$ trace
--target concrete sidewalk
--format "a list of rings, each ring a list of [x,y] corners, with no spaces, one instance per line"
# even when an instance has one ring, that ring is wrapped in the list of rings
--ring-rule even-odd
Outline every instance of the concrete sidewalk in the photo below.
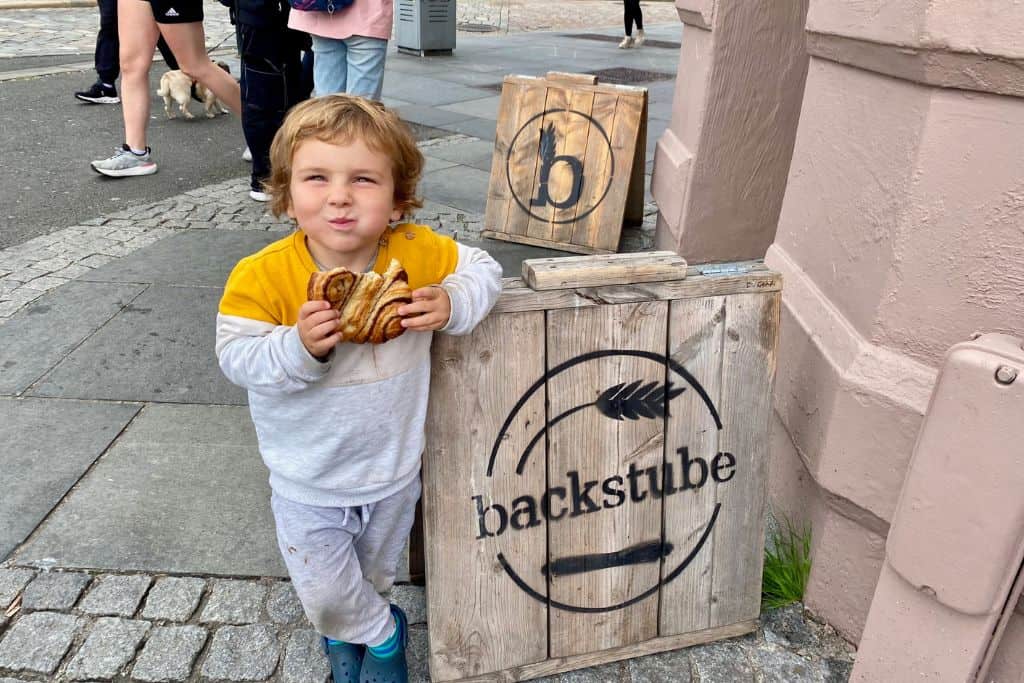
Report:
[[[213,320],[223,281],[237,259],[282,236],[291,227],[246,198],[247,176],[72,226],[0,252],[0,509],[0,680],[238,680],[325,681],[326,665],[285,577],[268,508],[269,491],[242,392],[222,378],[213,355]],[[679,25],[665,25],[648,30],[655,44],[638,50],[616,50],[617,32],[461,37],[455,57],[425,59],[389,54],[384,100],[417,128],[428,163],[421,190],[427,202],[416,219],[493,252],[509,276],[518,276],[522,258],[565,254],[480,239],[501,80],[508,73],[539,75],[549,70],[589,72],[617,68],[643,70],[651,97],[646,169],[650,173],[653,147],[669,120],[678,57]],[[757,635],[556,677],[560,680],[603,680],[740,681],[744,680],[845,681],[850,667],[850,649],[829,629],[807,620],[797,607],[772,614]],[[416,680],[425,680],[426,631],[422,588],[399,585],[392,598],[406,606],[414,623],[411,651]],[[650,249],[656,208],[649,203],[644,227],[624,234],[621,251]]]

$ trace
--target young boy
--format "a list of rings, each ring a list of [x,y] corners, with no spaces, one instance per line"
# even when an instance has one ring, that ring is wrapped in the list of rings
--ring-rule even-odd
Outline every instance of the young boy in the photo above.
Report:
[[[216,351],[224,374],[247,391],[262,458],[268,467],[279,547],[307,616],[324,637],[335,681],[407,681],[405,614],[378,594],[392,585],[420,492],[419,474],[430,373],[429,348],[433,330],[466,335],[488,313],[501,290],[501,268],[487,253],[455,242],[421,225],[392,223],[420,204],[414,194],[424,161],[406,126],[382,105],[356,96],[332,95],[300,103],[288,115],[271,146],[271,209],[295,219],[298,230],[239,262],[228,279],[218,312]],[[413,301],[399,309],[405,333],[381,345],[339,343],[338,314],[326,301],[306,301],[306,286],[312,272],[343,266],[355,272],[383,272],[394,257],[407,271]]]

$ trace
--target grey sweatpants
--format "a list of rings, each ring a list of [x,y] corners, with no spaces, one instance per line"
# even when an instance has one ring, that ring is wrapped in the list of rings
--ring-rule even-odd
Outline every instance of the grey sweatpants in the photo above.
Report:
[[[386,499],[368,505],[344,508],[310,506],[291,501],[273,494],[271,504],[276,524],[278,543],[294,587],[308,618],[318,632],[332,639],[373,646],[382,644],[395,630],[389,604],[379,593],[389,590],[395,580],[398,562],[411,529],[421,486],[418,476],[411,484]]]

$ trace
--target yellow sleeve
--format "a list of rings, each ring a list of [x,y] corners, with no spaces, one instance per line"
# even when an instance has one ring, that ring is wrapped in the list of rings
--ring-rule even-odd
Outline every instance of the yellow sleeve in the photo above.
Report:
[[[390,256],[399,260],[408,274],[410,287],[414,289],[440,283],[446,277],[455,272],[458,262],[458,247],[456,242],[449,237],[435,233],[429,226],[410,224],[398,225],[390,238],[391,245]]]
[[[250,256],[237,263],[228,279],[219,306],[219,314],[241,317],[265,322],[277,325],[283,324],[279,314],[282,309],[281,302],[274,300],[274,296],[268,293],[261,280],[259,270]]]

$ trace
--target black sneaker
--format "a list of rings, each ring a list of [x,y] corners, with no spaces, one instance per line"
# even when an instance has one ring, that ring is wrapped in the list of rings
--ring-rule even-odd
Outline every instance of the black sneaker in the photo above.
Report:
[[[99,82],[95,82],[88,90],[84,91],[75,92],[73,96],[82,101],[98,104],[116,104],[121,102],[115,86],[107,86]]]

